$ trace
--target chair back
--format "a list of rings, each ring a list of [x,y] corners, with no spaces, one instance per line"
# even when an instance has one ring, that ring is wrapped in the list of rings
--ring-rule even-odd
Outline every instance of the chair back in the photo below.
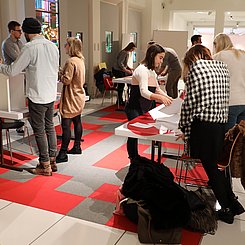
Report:
[[[112,81],[112,78],[110,76],[104,75],[103,78],[105,89],[106,90],[115,90],[116,89]]]
[[[101,62],[103,63],[99,63],[98,68],[99,66],[99,70],[101,70],[103,68],[107,69],[107,66],[105,62]]]

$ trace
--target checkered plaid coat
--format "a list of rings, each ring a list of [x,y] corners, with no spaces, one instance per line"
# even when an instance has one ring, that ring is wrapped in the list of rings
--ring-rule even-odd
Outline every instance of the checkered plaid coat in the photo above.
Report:
[[[229,87],[229,73],[227,67],[223,62],[214,60],[198,60],[191,67],[187,77],[186,86],[186,90],[187,94],[182,105],[179,127],[184,134],[187,141],[190,135],[191,124],[196,117],[202,121],[218,123],[226,123],[228,118]]]

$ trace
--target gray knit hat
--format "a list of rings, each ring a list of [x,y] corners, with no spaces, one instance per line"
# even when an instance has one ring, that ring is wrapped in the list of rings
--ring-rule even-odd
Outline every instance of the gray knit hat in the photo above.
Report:
[[[27,33],[28,34],[39,34],[41,31],[41,24],[38,19],[32,18],[25,18],[24,22],[23,20],[22,28],[23,32]]]

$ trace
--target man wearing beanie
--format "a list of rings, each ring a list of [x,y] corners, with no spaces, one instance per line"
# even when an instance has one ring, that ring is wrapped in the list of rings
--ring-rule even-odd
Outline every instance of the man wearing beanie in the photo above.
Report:
[[[28,105],[31,125],[33,129],[39,152],[39,163],[35,169],[29,170],[31,173],[40,175],[51,176],[53,171],[57,171],[55,161],[57,145],[56,140],[56,135],[53,122],[53,118],[54,102],[56,99],[59,62],[59,51],[55,44],[41,36],[41,24],[36,18],[26,18],[23,22],[22,27],[27,42],[22,49],[20,54],[16,60],[12,64],[8,65],[0,64],[0,72],[9,76],[14,76],[25,70],[26,74],[26,93],[28,100]]]

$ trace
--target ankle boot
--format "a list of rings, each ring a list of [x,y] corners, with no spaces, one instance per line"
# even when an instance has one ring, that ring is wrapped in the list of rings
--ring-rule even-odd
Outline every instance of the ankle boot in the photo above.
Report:
[[[228,224],[233,224],[234,220],[234,215],[230,208],[221,208],[220,210],[216,211],[216,213],[217,219],[222,221]]]
[[[50,157],[50,163],[52,171],[53,172],[57,172],[56,158],[54,157]]]
[[[50,163],[50,161],[46,161],[48,162],[41,162],[37,165],[35,169],[31,169],[27,170],[29,172],[33,174],[37,175],[52,176],[52,171]]]
[[[245,212],[245,210],[241,203],[236,199],[238,199],[237,195],[236,198],[235,196],[231,202],[231,211],[232,211],[234,215],[239,215]]]
[[[80,146],[81,145],[77,146],[74,145],[72,149],[67,152],[67,154],[82,154],[82,151]]]
[[[67,153],[66,151],[60,150],[60,151],[57,157],[56,158],[56,163],[68,162],[68,158]]]

